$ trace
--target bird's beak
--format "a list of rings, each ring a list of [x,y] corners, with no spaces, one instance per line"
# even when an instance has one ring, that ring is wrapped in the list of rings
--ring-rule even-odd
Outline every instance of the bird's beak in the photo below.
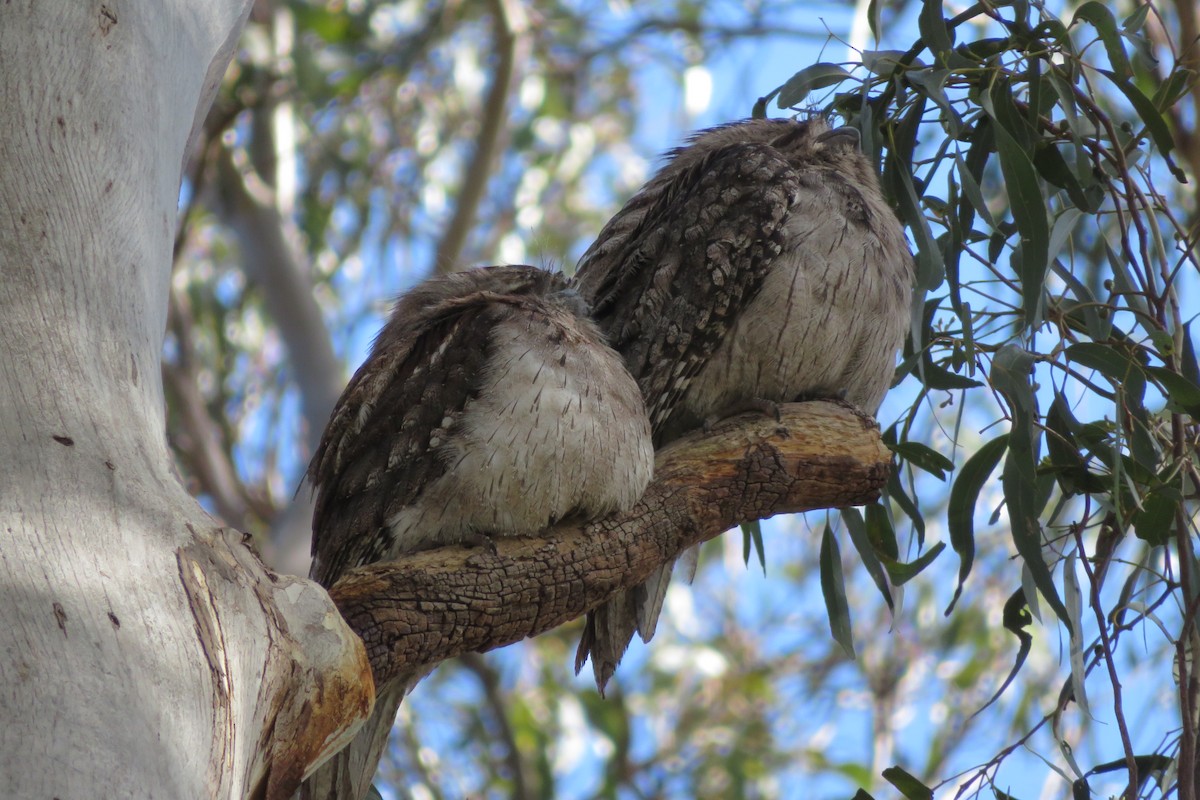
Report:
[[[860,147],[861,139],[859,131],[855,128],[847,126],[842,126],[825,132],[816,137],[816,142],[824,144],[839,143],[852,146],[856,149]]]

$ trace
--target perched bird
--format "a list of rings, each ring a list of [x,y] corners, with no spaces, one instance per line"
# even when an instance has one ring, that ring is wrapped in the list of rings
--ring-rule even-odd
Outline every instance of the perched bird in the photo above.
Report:
[[[896,353],[909,326],[913,262],[901,226],[883,198],[874,167],[860,150],[857,130],[830,127],[823,118],[802,120],[747,120],[697,132],[603,229],[579,263],[574,283],[643,391],[657,448],[690,430],[741,410],[818,397],[843,398],[874,415],[893,377]],[[590,612],[576,660],[577,672],[589,655],[602,691],[636,630],[646,642],[654,632],[672,567],[669,562],[647,583]]]
[[[529,535],[565,519],[587,520],[632,507],[651,479],[654,457],[648,418],[636,383],[587,315],[587,307],[561,276],[525,265],[475,269],[429,279],[401,297],[368,356],[338,401],[307,473],[316,492],[311,577],[329,587],[350,568],[441,545],[477,542],[481,537]],[[362,797],[367,793],[402,698],[425,672],[415,672],[377,688],[375,711],[350,745],[319,768],[302,786],[302,798]]]
[[[316,492],[311,577],[328,587],[349,568],[440,545],[477,541],[480,536],[530,535],[566,518],[590,519],[633,506],[647,485],[654,467],[648,420],[638,387],[590,319],[578,294],[560,276],[530,266],[478,268],[429,279],[401,297],[368,356],[338,401],[307,473]]]

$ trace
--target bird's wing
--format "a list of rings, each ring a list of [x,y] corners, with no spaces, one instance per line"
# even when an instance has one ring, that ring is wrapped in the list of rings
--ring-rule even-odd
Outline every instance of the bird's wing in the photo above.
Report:
[[[783,223],[801,191],[797,172],[772,146],[759,143],[740,143],[718,148],[686,169],[673,172],[669,169],[652,181],[611,220],[579,262],[575,282],[610,344],[621,354],[644,394],[657,446],[663,444],[662,430],[687,392],[688,385],[718,345],[735,317],[758,291],[773,259],[781,252]]]
[[[800,194],[800,177],[786,159],[769,144],[739,143],[718,148],[682,170],[668,168],[643,188],[605,227],[579,263],[575,283],[612,346],[621,354],[645,397],[656,446],[664,444],[677,426],[668,424],[681,409],[690,381],[699,373],[739,313],[756,294],[783,245],[783,227]],[[653,635],[674,561],[662,567],[643,585],[590,612],[576,656],[576,671],[590,655],[597,684],[602,692],[636,631],[647,641]]]

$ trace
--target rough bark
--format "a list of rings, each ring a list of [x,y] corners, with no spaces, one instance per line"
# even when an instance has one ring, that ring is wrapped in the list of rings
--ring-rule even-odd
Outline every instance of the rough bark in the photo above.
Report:
[[[784,404],[779,421],[759,415],[742,416],[681,439],[659,452],[654,481],[634,510],[583,526],[562,524],[541,537],[496,539],[494,553],[487,548],[447,547],[415,554],[398,561],[364,567],[348,573],[330,592],[350,627],[364,639],[377,686],[464,652],[489,650],[550,630],[644,580],[648,574],[685,548],[714,537],[739,523],[783,513],[860,504],[876,499],[890,472],[890,456],[872,420],[835,402]]]
[[[218,86],[250,5],[244,0],[204,3],[42,3],[14,0],[0,7],[0,292],[0,615],[0,720],[0,783],[7,797],[285,797],[313,762],[337,749],[372,701],[363,651],[316,585],[269,574],[237,533],[218,528],[179,484],[166,444],[160,360],[180,178],[185,154]]]

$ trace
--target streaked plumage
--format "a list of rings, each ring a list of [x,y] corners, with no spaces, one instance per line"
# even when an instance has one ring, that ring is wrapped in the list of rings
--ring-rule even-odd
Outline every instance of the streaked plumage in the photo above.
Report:
[[[698,132],[609,222],[579,263],[575,283],[613,347],[621,354],[646,399],[656,447],[753,401],[785,402],[808,397],[841,396],[873,415],[891,381],[896,354],[909,323],[913,262],[898,221],[882,196],[874,169],[858,148],[857,131],[831,128],[821,118],[807,120],[750,120]],[[577,656],[577,669],[590,654],[598,685],[604,687],[636,630],[646,641],[653,635],[672,565],[668,564],[643,587],[591,612]]]
[[[569,516],[589,519],[632,506],[650,479],[653,458],[643,403],[632,379],[586,315],[583,303],[559,276],[531,267],[490,267],[429,279],[401,298],[369,355],[340,398],[307,474],[316,490],[312,576],[327,586],[352,567],[427,548],[477,539],[479,535],[529,535]]]
[[[638,387],[586,314],[586,306],[561,277],[529,266],[479,268],[428,280],[401,297],[368,356],[339,399],[307,474],[316,492],[311,577],[328,587],[352,567],[395,558],[404,553],[491,536],[530,535],[569,517],[587,520],[631,507],[644,491],[654,469],[649,423]],[[302,787],[302,798],[363,797],[369,786],[403,696],[422,674],[413,673],[377,689],[376,709],[349,746],[319,768]]]

